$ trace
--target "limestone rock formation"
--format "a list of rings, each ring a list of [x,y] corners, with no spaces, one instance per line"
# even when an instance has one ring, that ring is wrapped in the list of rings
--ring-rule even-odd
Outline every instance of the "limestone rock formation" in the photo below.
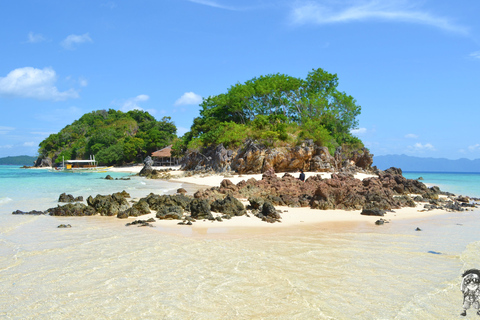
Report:
[[[185,156],[182,162],[182,170],[212,170],[216,172],[223,172],[231,170],[241,173],[261,173],[271,169],[277,172],[296,172],[300,170],[322,172],[333,172],[340,169],[344,172],[355,172],[359,171],[372,172],[373,155],[366,149],[359,150],[347,153],[343,152],[341,146],[337,149],[334,156],[330,155],[328,148],[315,145],[312,140],[306,140],[300,145],[292,147],[269,148],[252,140],[247,140],[243,146],[236,150],[226,150],[223,145],[219,145],[215,148],[208,148],[200,152],[191,152]]]

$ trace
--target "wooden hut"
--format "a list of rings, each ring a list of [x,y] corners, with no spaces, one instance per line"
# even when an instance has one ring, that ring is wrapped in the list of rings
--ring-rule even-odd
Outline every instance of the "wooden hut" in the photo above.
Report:
[[[172,154],[172,145],[170,145],[162,149],[156,151],[152,153],[152,158],[154,161],[154,166],[167,166],[176,165],[178,164],[178,160],[176,157],[172,157],[171,152]]]

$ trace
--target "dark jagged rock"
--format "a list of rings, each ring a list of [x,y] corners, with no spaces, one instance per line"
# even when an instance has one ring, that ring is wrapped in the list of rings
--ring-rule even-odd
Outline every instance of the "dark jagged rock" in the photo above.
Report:
[[[129,208],[117,214],[117,218],[121,218],[122,219],[127,218],[132,216],[135,217],[143,215],[148,214],[151,212],[149,208],[149,206],[146,200],[144,199],[140,199],[137,203],[133,204],[132,207]]]
[[[379,216],[384,216],[385,212],[386,211],[378,208],[366,208],[362,210],[361,215]]]
[[[131,197],[129,193],[124,190],[123,191],[115,193],[116,194],[120,196],[125,198],[129,198]]]
[[[265,221],[269,223],[280,222],[281,216],[280,214],[275,208],[269,201],[265,201],[265,202],[260,209],[261,210],[253,210],[252,213],[256,213],[255,215],[263,221]]]
[[[139,176],[147,176],[151,174],[152,174],[153,170],[154,170],[152,166],[154,162],[153,161],[150,156],[147,156],[144,161],[144,166],[139,173]]]
[[[167,195],[156,195],[152,193],[145,198],[144,198],[149,205],[152,210],[158,210],[163,207],[178,206],[185,210],[190,211],[190,204],[193,199],[183,194]]]
[[[60,224],[60,225],[56,227],[58,228],[69,228],[73,227],[69,224]]]
[[[232,216],[240,216],[246,214],[246,210],[243,204],[237,199],[230,195],[227,195],[224,199],[220,200],[215,200],[211,205],[211,210],[217,212]],[[225,180],[223,181],[227,181],[229,180]]]
[[[214,219],[210,209],[210,206],[207,200],[203,199],[193,199],[191,203],[190,202],[190,207],[191,217],[195,219],[207,219],[212,220]]]
[[[62,193],[59,197],[58,202],[65,202],[63,203],[76,202],[83,201],[83,196],[74,197],[74,196],[70,194]]]
[[[132,222],[126,224],[126,226],[134,225],[143,226],[148,226],[152,227],[154,226],[150,224],[153,222],[155,222],[155,219],[153,218],[151,218],[147,220],[136,220]]]
[[[289,174],[285,174],[282,178],[277,177],[272,168],[264,172],[261,180],[250,179],[246,181],[242,181],[235,185],[229,180],[223,180],[220,186],[196,192],[194,197],[198,199],[205,199],[211,202],[223,199],[225,194],[238,198],[248,198],[250,202],[250,208],[259,209],[263,201],[268,201],[275,205],[286,205],[292,207],[304,207],[309,206],[314,209],[330,209],[361,210],[367,208],[377,208],[381,210],[390,210],[407,206],[412,207],[417,205],[409,194],[416,194],[416,200],[441,201],[439,197],[440,191],[438,187],[427,188],[421,181],[403,178],[401,169],[393,168],[383,171],[378,171],[378,176],[361,180],[357,179],[350,173],[344,173],[332,174],[330,179],[324,179],[319,175],[309,177],[304,183]],[[336,157],[341,160],[340,152]]]
[[[12,214],[17,215],[43,215],[47,214],[47,212],[34,210],[28,212],[20,211],[22,210],[17,210],[13,212],[12,213]]]
[[[177,193],[185,195],[187,192],[184,188],[179,188],[178,190],[177,188]]]
[[[248,200],[252,209],[260,209],[263,204],[264,204],[265,200],[263,198],[259,197],[249,197]]]
[[[108,175],[104,178],[107,180],[114,180],[113,177],[112,177],[109,175]]]
[[[53,216],[92,216],[97,214],[97,213],[94,208],[91,207],[81,203],[69,203],[67,204],[62,206],[58,206],[54,208],[51,208],[47,210],[48,213]]]
[[[36,159],[34,166],[37,167],[52,167],[52,163],[53,163],[51,158],[47,157],[44,157],[42,156]]]
[[[108,216],[112,216],[117,215],[121,212],[127,210],[129,207],[128,203],[124,196],[122,196],[122,193],[115,193],[111,195],[98,195],[94,198],[91,196],[88,197],[87,200],[88,205],[101,215]]]
[[[173,206],[165,206],[160,208],[157,212],[156,216],[158,219],[165,220],[179,220],[183,219],[183,212],[184,212],[182,207],[175,205],[171,205]]]

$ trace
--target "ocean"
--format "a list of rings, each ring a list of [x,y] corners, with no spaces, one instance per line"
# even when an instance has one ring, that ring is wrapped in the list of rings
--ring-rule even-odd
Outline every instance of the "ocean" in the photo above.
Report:
[[[381,226],[365,223],[311,225],[300,228],[275,228],[268,231],[250,229],[220,234],[207,231],[181,234],[157,228],[125,227],[125,221],[110,217],[60,217],[11,215],[14,210],[43,210],[57,205],[58,196],[63,192],[85,197],[125,190],[135,197],[142,197],[153,191],[160,194],[173,193],[181,184],[133,177],[129,180],[104,180],[106,173],[73,174],[21,169],[9,166],[0,166],[0,317],[7,319],[364,319],[451,319],[459,316],[462,309],[461,274],[467,269],[480,267],[480,219],[478,210],[453,213],[412,220],[399,220]],[[433,174],[416,172],[403,174],[409,178],[423,177],[426,184],[439,184],[442,190],[480,197],[480,174]],[[128,177],[126,173],[109,173],[115,178]],[[476,318],[475,310],[469,309],[467,318]],[[73,228],[59,229],[58,224],[71,224]]]

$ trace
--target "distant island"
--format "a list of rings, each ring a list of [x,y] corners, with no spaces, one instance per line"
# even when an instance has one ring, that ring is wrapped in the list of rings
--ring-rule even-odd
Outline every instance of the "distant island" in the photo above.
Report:
[[[0,158],[0,165],[7,165],[32,166],[37,158],[37,157],[23,155],[19,156],[11,156]]]
[[[377,166],[378,169],[384,170],[391,167],[398,167],[405,171],[436,172],[480,172],[480,159],[471,160],[463,158],[462,159],[452,160],[444,158],[425,158],[403,155],[382,155],[382,156],[373,156],[373,165]]]

